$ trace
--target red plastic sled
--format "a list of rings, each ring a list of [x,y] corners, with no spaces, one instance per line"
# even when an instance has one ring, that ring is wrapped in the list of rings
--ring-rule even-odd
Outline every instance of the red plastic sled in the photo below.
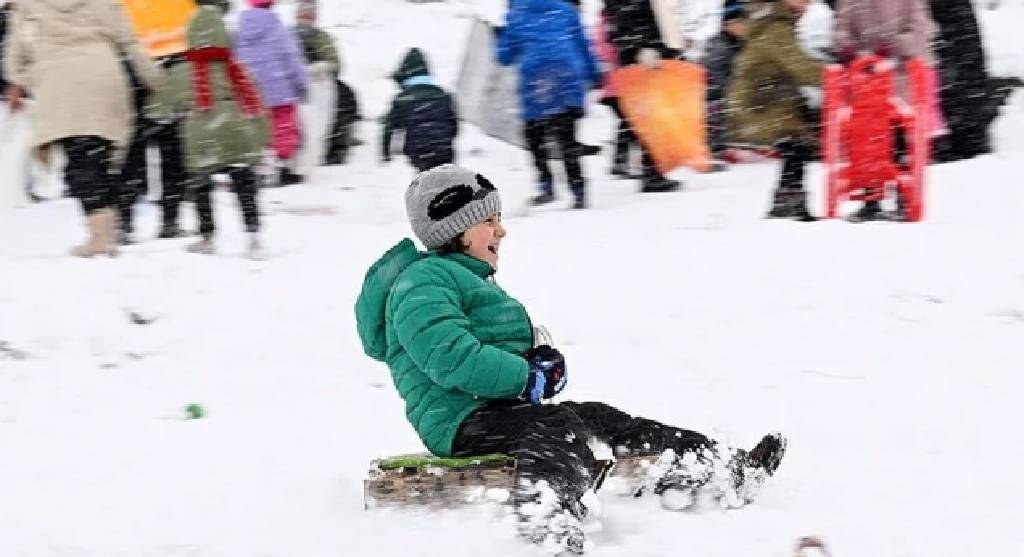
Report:
[[[921,60],[910,60],[904,65],[912,103],[910,107],[895,95],[896,73],[891,64],[875,55],[858,58],[847,68],[831,64],[826,70],[822,149],[826,172],[826,218],[836,218],[839,203],[845,200],[880,201],[892,187],[898,192],[908,221],[921,221],[924,213],[925,169],[929,158],[930,148],[927,130],[928,68]],[[907,146],[907,159],[904,165],[894,161],[896,127],[904,129]]]

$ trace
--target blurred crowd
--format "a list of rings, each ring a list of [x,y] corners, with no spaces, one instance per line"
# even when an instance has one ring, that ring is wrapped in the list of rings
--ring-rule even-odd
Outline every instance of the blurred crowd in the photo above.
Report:
[[[296,157],[304,138],[298,107],[308,100],[312,80],[330,83],[335,97],[320,164],[346,164],[350,149],[362,144],[354,132],[361,116],[354,84],[343,82],[344,65],[333,35],[319,26],[316,0],[296,0],[296,26],[286,27],[273,8],[274,0],[246,0],[230,33],[223,19],[233,5],[227,0],[167,0],[187,5],[189,15],[179,49],[140,36],[133,24],[146,3],[129,0],[7,0],[0,8],[0,36],[3,42],[0,88],[12,114],[31,105],[32,148],[37,160],[48,161],[55,146],[64,153],[66,191],[81,202],[88,232],[87,242],[72,249],[75,256],[114,255],[120,246],[137,241],[132,208],[149,189],[147,153],[151,146],[159,152],[162,222],[157,238],[182,237],[179,207],[185,198],[195,203],[201,237],[187,248],[203,255],[216,252],[212,190],[226,181],[237,194],[252,257],[261,258],[259,189],[304,182]],[[601,14],[585,26],[579,0],[510,0],[503,24],[493,28],[494,63],[516,67],[523,140],[536,171],[536,206],[558,198],[552,162],[563,165],[572,208],[588,207],[587,182],[581,157],[597,155],[602,148],[579,141],[577,127],[597,97],[616,117],[608,172],[614,177],[637,180],[643,193],[676,192],[683,184],[665,176],[654,162],[649,145],[630,118],[610,76],[618,69],[638,65],[653,69],[672,59],[701,65],[706,72],[705,130],[715,172],[753,152],[779,158],[781,170],[767,216],[811,221],[803,186],[804,166],[819,156],[821,87],[825,67],[873,54],[894,64],[898,73],[910,59],[923,61],[931,71],[930,99],[909,99],[906,85],[899,86],[900,96],[926,110],[935,163],[972,157],[991,151],[988,129],[1012,84],[989,76],[971,0],[726,0],[713,10],[717,32],[696,39],[672,21],[688,0],[594,0]],[[417,172],[455,161],[459,119],[457,98],[434,81],[423,45],[411,45],[392,77],[399,89],[381,123],[379,160],[391,161],[395,141]],[[888,218],[875,202],[866,202],[854,220]],[[816,32],[799,28],[811,5],[816,9]],[[907,142],[897,129],[897,158]]]

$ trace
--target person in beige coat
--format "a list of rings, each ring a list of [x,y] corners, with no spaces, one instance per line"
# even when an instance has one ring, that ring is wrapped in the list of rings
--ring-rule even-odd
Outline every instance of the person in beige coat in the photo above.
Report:
[[[147,86],[154,90],[159,79],[158,71],[135,36],[118,0],[33,0],[15,5],[11,33],[6,45],[5,72],[8,83],[8,99],[12,110],[21,110],[26,93],[35,100],[31,113],[33,147],[43,158],[51,145],[59,143],[66,155],[65,181],[72,195],[80,200],[87,219],[90,237],[86,243],[73,249],[73,255],[88,257],[103,253],[116,254],[117,203],[118,187],[114,168],[128,139],[133,111],[130,105],[129,81],[121,62],[125,58]]]

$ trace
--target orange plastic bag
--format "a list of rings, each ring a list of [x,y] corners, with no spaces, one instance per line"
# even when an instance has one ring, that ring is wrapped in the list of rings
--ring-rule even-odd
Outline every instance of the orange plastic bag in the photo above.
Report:
[[[135,32],[151,57],[160,57],[187,51],[186,29],[189,22],[198,8],[194,0],[121,0],[133,25]]]
[[[650,153],[658,170],[664,174],[684,165],[705,173],[710,167],[710,155],[706,140],[705,117],[705,70],[699,65],[677,60],[663,60],[657,69],[649,69],[638,64],[615,70],[610,77],[611,83],[618,96],[620,105],[638,136]]]

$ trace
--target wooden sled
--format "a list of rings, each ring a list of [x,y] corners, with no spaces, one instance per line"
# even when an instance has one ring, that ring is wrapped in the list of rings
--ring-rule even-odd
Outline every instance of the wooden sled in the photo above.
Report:
[[[371,462],[368,477],[364,482],[364,506],[366,510],[391,507],[455,508],[483,501],[510,502],[508,495],[514,485],[515,471],[515,459],[509,455],[497,454],[468,457],[436,457],[426,453],[419,453],[375,460]],[[657,457],[648,456],[599,461],[595,490],[599,489],[608,477],[624,479],[630,493],[637,489],[646,470]]]

